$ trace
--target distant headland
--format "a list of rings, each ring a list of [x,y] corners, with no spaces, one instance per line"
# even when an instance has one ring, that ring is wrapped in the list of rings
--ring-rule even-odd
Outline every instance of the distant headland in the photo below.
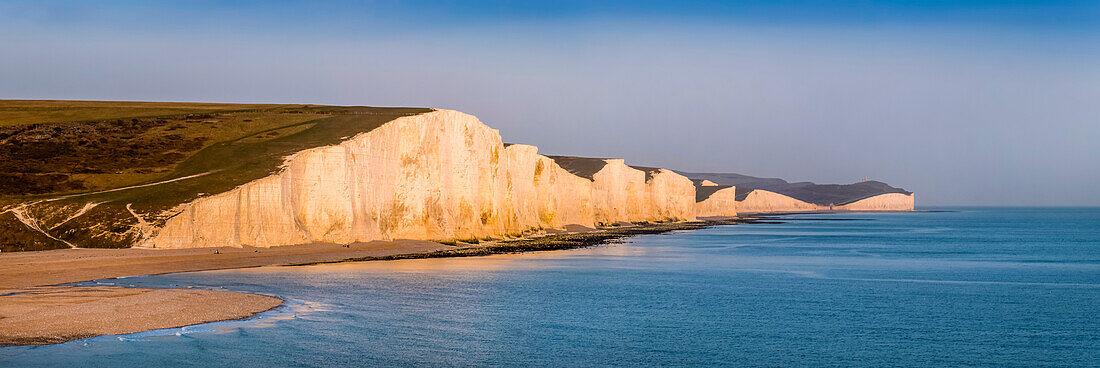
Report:
[[[321,242],[342,244],[397,239],[448,241],[515,238],[573,225],[591,228],[620,223],[679,221],[752,213],[834,210],[913,210],[913,193],[875,181],[843,185],[820,185],[729,174],[679,172],[668,169],[626,165],[625,160],[540,155],[534,145],[504,144],[498,132],[472,116],[455,111],[430,109],[296,105],[0,100],[0,247],[5,251],[77,248],[180,248],[234,246],[266,247]]]

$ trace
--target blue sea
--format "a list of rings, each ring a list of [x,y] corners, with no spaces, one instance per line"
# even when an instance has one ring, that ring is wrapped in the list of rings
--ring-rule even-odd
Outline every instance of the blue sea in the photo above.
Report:
[[[104,336],[48,346],[0,348],[0,366],[128,367],[191,366],[456,366],[565,367],[718,366],[993,367],[1100,366],[1100,208],[946,208],[951,212],[798,215],[781,224],[748,224],[636,237],[622,243],[582,249],[469,258],[388,261],[187,273],[99,281],[130,286],[212,288],[274,295],[287,299],[287,305],[254,318],[119,336]]]

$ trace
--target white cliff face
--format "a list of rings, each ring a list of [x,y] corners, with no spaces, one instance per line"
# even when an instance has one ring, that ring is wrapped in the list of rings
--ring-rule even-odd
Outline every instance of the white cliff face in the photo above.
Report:
[[[283,170],[276,174],[241,186],[228,192],[197,200],[185,206],[183,212],[169,220],[152,240],[152,245],[165,248],[237,245],[267,246],[322,242],[345,243],[383,239],[444,239],[504,232],[500,213],[506,210],[503,188],[505,176],[500,174],[501,143],[499,134],[468,115],[452,111],[436,111],[431,113],[401,118],[339,144],[302,151],[288,158]]]
[[[697,216],[695,212],[695,187],[691,180],[670,170],[664,169],[658,169],[646,183],[646,192],[649,197],[647,201],[642,202],[649,204],[648,213],[648,218],[642,221],[663,220],[695,220]]]
[[[632,222],[678,220],[694,220],[694,184],[687,178],[668,170],[661,169],[653,173],[651,178],[647,180],[645,171],[639,170],[626,165],[623,159],[606,159],[606,165],[599,171],[593,175],[593,199],[596,224],[612,224],[618,222]]]
[[[827,210],[828,208],[799,200],[788,196],[769,191],[756,189],[747,195],[745,199],[738,202],[737,207],[738,212],[743,213],[761,213],[784,212],[797,212],[806,211]]]
[[[620,160],[612,160],[590,180],[570,174],[551,159],[537,154],[536,147],[524,145],[503,146],[498,132],[481,123],[475,117],[454,111],[439,110],[424,114],[402,117],[336,145],[305,150],[288,157],[282,171],[220,194],[202,198],[179,207],[180,212],[140,245],[161,248],[232,246],[273,246],[317,242],[346,243],[398,239],[445,240],[513,236],[527,232],[573,224],[588,226],[623,221],[694,220],[694,187],[689,179],[664,169],[647,181],[645,172],[628,167]]]
[[[695,203],[695,212],[697,217],[730,217],[737,216],[738,212],[738,203],[736,200],[736,187],[730,185],[730,187],[719,189],[713,193],[703,201]],[[700,186],[709,186],[705,182]]]
[[[842,210],[859,211],[912,211],[915,207],[915,194],[891,193],[887,193],[867,198],[845,205],[836,207],[836,209]]]
[[[595,219],[598,224],[611,224],[621,221],[631,222],[640,220],[645,210],[642,202],[645,195],[645,172],[626,166],[623,159],[608,159],[606,166],[593,175],[592,195],[594,204]]]
[[[559,228],[569,224],[577,224],[587,226],[594,226],[591,185],[589,180],[573,175],[559,166],[550,158],[537,154],[537,148],[529,145],[513,144],[504,148],[504,163],[507,168],[506,191],[509,201],[513,203],[514,216],[505,216],[516,221],[519,227],[526,227],[532,230],[551,228]]]

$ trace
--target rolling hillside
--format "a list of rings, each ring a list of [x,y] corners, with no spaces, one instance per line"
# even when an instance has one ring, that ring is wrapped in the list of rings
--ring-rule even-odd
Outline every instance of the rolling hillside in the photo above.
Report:
[[[424,113],[431,109],[411,108],[342,107],[298,105],[61,101],[0,101],[0,249],[7,251],[72,247],[70,239],[80,239],[80,247],[126,247],[139,238],[141,227],[154,227],[166,220],[158,214],[206,194],[223,192],[276,172],[287,155],[312,147],[334,144],[399,117]]]

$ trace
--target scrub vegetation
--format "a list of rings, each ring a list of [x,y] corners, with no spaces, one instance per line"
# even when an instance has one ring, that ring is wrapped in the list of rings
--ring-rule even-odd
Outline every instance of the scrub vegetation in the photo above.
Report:
[[[0,227],[11,231],[0,232],[0,249],[7,251],[68,247],[60,239],[85,247],[130,247],[140,234],[136,225],[143,221],[160,225],[167,210],[206,194],[220,193],[276,172],[286,156],[305,149],[334,144],[356,134],[366,132],[396,118],[431,111],[423,108],[342,107],[307,105],[279,105],[65,101],[0,101],[0,214],[11,214],[13,209],[35,218],[37,229],[18,222],[16,216],[0,216]],[[73,208],[85,208],[77,218],[55,215]],[[87,203],[97,204],[85,209]]]

